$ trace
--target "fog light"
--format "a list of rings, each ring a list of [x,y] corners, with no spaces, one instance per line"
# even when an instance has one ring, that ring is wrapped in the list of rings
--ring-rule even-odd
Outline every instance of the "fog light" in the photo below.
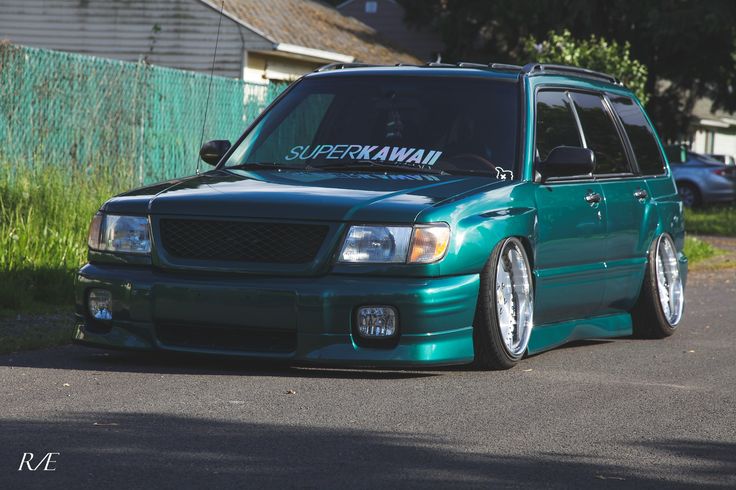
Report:
[[[88,309],[89,313],[93,319],[107,321],[112,320],[112,295],[108,290],[100,289],[91,289],[88,294]]]
[[[367,306],[358,308],[357,319],[359,336],[366,338],[384,338],[396,336],[397,331],[397,312],[395,308],[388,306]]]

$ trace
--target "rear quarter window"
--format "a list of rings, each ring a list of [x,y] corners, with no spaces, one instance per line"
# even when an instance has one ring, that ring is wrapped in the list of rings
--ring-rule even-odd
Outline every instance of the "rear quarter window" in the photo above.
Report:
[[[609,96],[611,104],[621,120],[635,155],[641,173],[645,175],[662,175],[665,171],[665,166],[660,149],[653,131],[642,111],[641,107],[628,97],[620,96]]]

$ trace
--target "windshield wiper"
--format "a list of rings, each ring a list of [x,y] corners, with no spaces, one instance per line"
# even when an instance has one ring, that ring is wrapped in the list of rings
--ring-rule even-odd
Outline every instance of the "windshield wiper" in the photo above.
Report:
[[[336,163],[331,162],[322,164],[307,164],[306,169],[323,170],[342,170],[359,171],[363,170],[368,171],[389,171],[405,173],[407,172],[437,174],[445,174],[445,172],[437,169],[417,167],[406,165],[399,165],[377,162],[370,160],[353,160],[348,162]]]

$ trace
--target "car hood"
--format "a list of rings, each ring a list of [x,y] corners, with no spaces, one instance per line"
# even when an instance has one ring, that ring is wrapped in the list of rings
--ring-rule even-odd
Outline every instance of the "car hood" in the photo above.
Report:
[[[423,173],[383,173],[276,170],[251,171],[239,170],[216,170],[194,177],[166,182],[128,192],[112,199],[103,206],[103,211],[111,213],[232,217],[298,220],[412,222],[420,212],[449,199],[480,190],[509,184],[490,177],[439,175]]]

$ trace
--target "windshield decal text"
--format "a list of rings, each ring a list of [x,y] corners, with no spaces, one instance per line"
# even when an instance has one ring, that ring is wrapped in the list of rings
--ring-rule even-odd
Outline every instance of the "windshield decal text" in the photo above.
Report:
[[[286,161],[298,160],[310,160],[322,158],[329,160],[341,160],[345,159],[356,160],[366,160],[420,166],[432,166],[438,161],[443,152],[436,150],[386,146],[380,147],[376,145],[349,145],[345,144],[331,145],[316,145],[296,146],[290,149],[288,155],[284,156]]]

